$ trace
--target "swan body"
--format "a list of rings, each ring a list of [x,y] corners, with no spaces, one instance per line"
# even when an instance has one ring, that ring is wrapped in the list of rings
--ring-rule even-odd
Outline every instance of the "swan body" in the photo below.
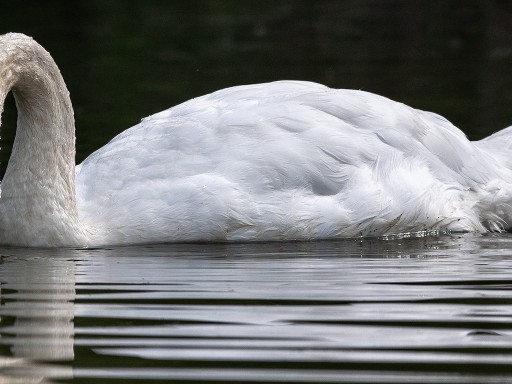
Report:
[[[361,236],[376,236],[426,231],[503,231],[512,224],[512,158],[508,155],[512,142],[512,126],[479,142],[470,142],[461,131],[439,115],[418,110],[371,93],[353,90],[336,90],[311,82],[287,81],[233,87],[194,99],[149,117],[122,133],[75,168],[75,139],[72,107],[64,81],[50,55],[32,39],[20,34],[0,35],[0,106],[9,90],[14,93],[18,112],[17,134],[5,176],[0,186],[0,244],[27,246],[88,246],[160,242],[309,240]]]

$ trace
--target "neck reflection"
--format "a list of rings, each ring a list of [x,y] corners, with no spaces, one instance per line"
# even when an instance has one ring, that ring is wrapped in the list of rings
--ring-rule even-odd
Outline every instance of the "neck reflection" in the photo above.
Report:
[[[71,362],[74,358],[74,302],[76,294],[75,285],[75,263],[63,255],[46,250],[41,252],[41,258],[33,251],[24,254],[24,250],[9,249],[0,251],[0,364],[8,367],[0,376],[0,382],[2,377],[24,378],[30,383],[32,376],[52,378],[72,376],[72,366],[45,364],[59,362]]]

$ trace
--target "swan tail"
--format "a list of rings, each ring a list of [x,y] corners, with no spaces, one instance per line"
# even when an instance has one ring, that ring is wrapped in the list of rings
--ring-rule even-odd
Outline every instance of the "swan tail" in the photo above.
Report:
[[[512,170],[512,126],[509,126],[479,141],[474,142],[475,147],[476,146],[497,160],[509,170]]]

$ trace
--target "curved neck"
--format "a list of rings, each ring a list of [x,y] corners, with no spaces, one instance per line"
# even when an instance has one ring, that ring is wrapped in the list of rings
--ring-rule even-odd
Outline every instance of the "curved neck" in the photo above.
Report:
[[[0,35],[0,114],[7,94],[12,89],[16,102],[18,116],[16,136],[6,172],[1,184],[0,207],[0,243],[7,243],[23,245],[74,245],[81,242],[75,192],[75,140],[73,110],[66,86],[58,68],[49,54],[31,38],[18,34]],[[11,239],[4,239],[3,234],[6,228],[17,228],[13,239],[13,229],[9,229]]]

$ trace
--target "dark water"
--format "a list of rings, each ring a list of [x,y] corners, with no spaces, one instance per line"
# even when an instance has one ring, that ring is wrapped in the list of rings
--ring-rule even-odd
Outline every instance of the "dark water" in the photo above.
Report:
[[[361,89],[383,95],[421,109],[433,111],[444,116],[466,132],[471,139],[479,139],[512,123],[512,3],[507,1],[455,0],[333,0],[254,0],[176,0],[172,1],[150,0],[81,0],[73,1],[49,0],[45,1],[9,1],[0,5],[0,33],[15,31],[31,35],[50,51],[59,66],[71,93],[77,126],[77,159],[79,163],[90,153],[107,142],[117,133],[139,122],[141,118],[168,108],[196,96],[234,85],[289,79],[316,81],[337,88]],[[12,99],[2,119],[0,163],[0,176],[6,164],[14,134],[15,116]]]
[[[165,383],[170,382],[275,383],[512,383],[512,236],[462,236],[382,241],[376,240],[281,244],[148,246],[90,250],[44,250],[0,249],[0,383]],[[71,91],[77,126],[77,161],[144,117],[188,99],[227,86],[284,79],[313,80],[338,88],[365,89],[445,116],[476,140],[512,123],[512,7],[508,1],[363,0],[355,1],[198,1],[117,0],[51,1],[11,1],[0,5],[0,33],[15,31],[31,34],[53,54]],[[15,109],[10,98],[2,118],[0,176],[7,162],[15,131]]]
[[[512,280],[510,276],[512,235],[482,236],[464,235],[388,241],[379,240],[243,245],[167,245],[89,250],[45,250],[1,249],[0,280],[0,383],[162,383],[166,382],[353,383],[512,383]]]

